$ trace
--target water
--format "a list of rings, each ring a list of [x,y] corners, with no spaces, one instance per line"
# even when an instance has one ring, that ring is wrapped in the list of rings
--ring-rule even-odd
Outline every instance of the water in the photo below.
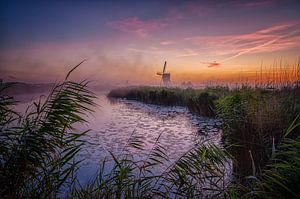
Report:
[[[195,146],[198,142],[211,142],[220,145],[221,135],[219,128],[220,123],[218,120],[204,117],[198,117],[190,113],[186,108],[180,107],[169,107],[153,105],[148,105],[140,102],[124,100],[110,100],[106,98],[105,93],[99,93],[96,102],[98,106],[94,108],[95,112],[88,118],[89,123],[75,127],[79,130],[91,129],[84,138],[87,142],[81,151],[77,155],[77,159],[83,160],[80,165],[78,172],[78,179],[82,182],[86,182],[93,177],[99,167],[100,163],[105,157],[110,158],[110,152],[120,156],[124,151],[124,147],[127,143],[131,135],[140,136],[144,144],[144,150],[129,150],[135,158],[142,159],[146,157],[150,150],[156,142],[160,135],[159,143],[165,147],[170,160],[166,165],[176,161],[182,155]],[[21,103],[17,108],[20,112],[24,111],[29,101],[33,100],[37,96],[18,96]]]

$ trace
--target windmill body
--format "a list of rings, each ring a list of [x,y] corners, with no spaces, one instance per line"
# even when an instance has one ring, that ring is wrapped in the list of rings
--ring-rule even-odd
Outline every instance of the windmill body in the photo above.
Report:
[[[171,82],[170,77],[170,73],[168,72],[166,72],[166,68],[167,62],[165,61],[163,69],[163,72],[157,72],[157,75],[162,76],[161,79],[160,85],[163,86],[170,86]]]

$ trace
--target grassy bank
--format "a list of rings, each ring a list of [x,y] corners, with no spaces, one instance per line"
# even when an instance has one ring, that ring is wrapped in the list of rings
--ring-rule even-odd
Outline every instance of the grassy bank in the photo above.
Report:
[[[228,88],[218,87],[214,88],[200,89],[186,89],[174,88],[152,87],[127,87],[111,90],[107,97],[122,98],[130,100],[135,100],[147,103],[160,105],[173,106],[183,106],[188,108],[192,112],[197,115],[202,116],[206,116],[213,117],[216,115],[215,108],[216,100],[223,96],[228,95],[229,91],[230,92]]]
[[[268,91],[260,89],[245,89],[233,91],[231,95],[225,97],[219,100],[216,105],[217,109],[218,117],[222,119],[224,123],[224,139],[229,143],[238,145],[234,151],[236,158],[239,159],[239,166],[236,167],[238,172],[242,175],[246,175],[255,174],[255,172],[260,172],[262,166],[266,164],[269,159],[273,149],[281,140],[284,134],[293,120],[299,113],[299,100],[300,98],[298,93],[300,90],[293,89],[286,89],[275,91]]]
[[[299,142],[300,130],[299,126],[300,102],[300,87],[286,87],[281,89],[271,91],[263,89],[243,89],[233,91],[230,95],[218,100],[216,105],[218,117],[223,121],[223,128],[224,132],[223,137],[225,141],[230,148],[228,150],[235,159],[234,168],[235,179],[240,186],[239,188],[243,187],[241,192],[245,191],[245,186],[248,193],[252,193],[251,197],[258,196],[263,197],[296,198],[300,196],[299,187],[300,178],[299,167],[300,162],[299,155]],[[247,177],[252,175],[252,178]]]
[[[293,183],[299,184],[300,175],[298,166],[300,162],[298,151],[300,131],[299,125],[300,103],[300,88],[295,86],[287,86],[280,89],[269,89],[244,87],[231,90],[223,87],[200,89],[161,88],[153,87],[145,87],[129,88],[114,90],[109,93],[109,97],[116,97],[140,101],[148,103],[163,105],[174,105],[185,106],[192,112],[201,116],[211,116],[220,118],[223,122],[223,139],[228,151],[232,156],[234,160],[233,164],[235,187],[238,195],[240,196],[252,193],[250,198],[255,197],[265,197],[269,194],[283,198],[291,198],[299,196],[298,185]],[[281,191],[276,190],[275,186],[279,186]],[[252,179],[256,179],[255,184]]]

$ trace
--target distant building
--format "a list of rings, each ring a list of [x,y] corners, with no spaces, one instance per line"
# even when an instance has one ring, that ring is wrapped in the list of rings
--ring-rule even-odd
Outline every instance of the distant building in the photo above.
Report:
[[[171,84],[171,77],[170,73],[166,72],[166,68],[167,62],[165,61],[163,69],[163,72],[157,72],[157,75],[162,76],[160,84],[162,86],[170,86]]]

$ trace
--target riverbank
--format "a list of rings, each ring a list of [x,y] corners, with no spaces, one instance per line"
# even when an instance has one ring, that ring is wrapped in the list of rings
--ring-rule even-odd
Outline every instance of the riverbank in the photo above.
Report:
[[[299,160],[298,146],[300,133],[299,123],[300,103],[300,88],[291,86],[278,89],[272,89],[244,87],[237,89],[230,89],[226,87],[221,87],[201,89],[191,89],[148,87],[140,87],[122,88],[113,90],[107,95],[110,97],[141,101],[147,103],[171,106],[177,105],[186,107],[193,113],[197,115],[211,117],[216,117],[222,120],[223,124],[223,139],[226,144],[228,152],[234,157],[234,188],[238,194],[262,189],[270,194],[283,197],[287,196],[294,197],[299,195],[298,187],[295,183],[299,182],[295,177],[300,179]],[[258,182],[249,181],[249,176],[253,176]],[[285,144],[290,141],[293,143],[292,148],[290,144]],[[246,186],[247,190],[240,188]],[[296,156],[290,156],[287,154],[293,154]],[[292,189],[285,189],[290,186]]]
[[[113,89],[108,93],[108,97],[115,98],[121,98],[131,100],[135,100],[151,104],[170,106],[181,106],[186,107],[193,113],[199,116],[216,117],[216,109],[215,105],[217,100],[222,97],[229,95],[230,91],[229,89],[224,87],[220,87],[201,89],[186,89],[174,88],[152,87],[145,87],[129,87]]]

